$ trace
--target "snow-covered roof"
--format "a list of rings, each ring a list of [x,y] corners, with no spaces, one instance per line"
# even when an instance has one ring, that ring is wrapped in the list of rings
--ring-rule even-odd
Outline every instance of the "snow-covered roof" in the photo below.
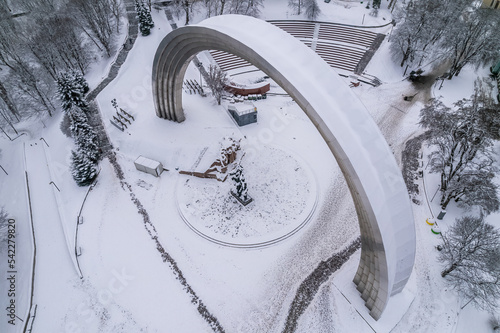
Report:
[[[161,163],[157,161],[147,158],[141,155],[135,161],[135,163],[146,167],[148,168],[155,169],[159,166],[161,165]]]
[[[228,105],[228,109],[234,111],[240,116],[249,113],[255,112],[258,110],[257,109],[253,103],[249,102],[246,102],[242,103],[231,103]]]

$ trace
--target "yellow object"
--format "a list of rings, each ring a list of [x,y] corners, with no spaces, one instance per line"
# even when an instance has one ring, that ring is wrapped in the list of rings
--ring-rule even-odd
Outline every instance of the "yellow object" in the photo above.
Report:
[[[433,224],[434,226],[435,222],[433,218],[427,218],[426,221],[427,224],[432,226]]]

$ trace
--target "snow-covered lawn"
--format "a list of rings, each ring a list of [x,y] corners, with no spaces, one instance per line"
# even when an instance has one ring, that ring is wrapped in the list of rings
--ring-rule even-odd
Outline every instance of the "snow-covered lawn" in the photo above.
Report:
[[[150,37],[139,37],[119,75],[97,98],[105,125],[130,188],[123,188],[107,158],[102,163],[97,184],[90,192],[82,210],[83,224],[78,226],[78,240],[73,237],[78,215],[87,189],[76,187],[68,170],[71,141],[59,131],[61,114],[43,124],[29,124],[27,134],[12,142],[2,138],[0,163],[9,173],[8,177],[0,171],[0,202],[18,222],[18,317],[25,318],[29,300],[31,238],[23,161],[26,151],[26,170],[29,176],[37,249],[33,303],[38,305],[33,332],[212,332],[167,264],[163,261],[131,199],[131,192],[139,199],[148,213],[163,247],[174,258],[189,284],[227,332],[281,332],[297,287],[317,266],[360,235],[353,204],[336,162],[314,126],[288,96],[273,96],[254,102],[259,111],[258,123],[238,128],[225,109],[209,97],[184,94],[185,122],[177,124],[156,117],[151,94],[151,68],[154,54],[161,39],[171,30],[163,12],[153,14],[155,26]],[[372,321],[351,281],[359,259],[359,251],[323,286],[299,321],[298,332],[386,332],[395,327],[393,332],[489,332],[488,315],[468,306],[457,317],[459,301],[440,276],[440,265],[436,259],[439,236],[432,234],[424,219],[438,212],[438,197],[430,202],[439,182],[436,176],[425,173],[424,179],[417,180],[422,190],[424,180],[430,206],[422,195],[422,205],[413,205],[417,236],[417,256],[414,272],[404,293],[395,298],[391,308],[400,308],[379,322]],[[375,120],[399,160],[405,141],[419,131],[417,115],[427,97],[441,95],[449,103],[472,94],[474,77],[486,74],[467,67],[458,78],[445,82],[441,91],[435,84],[430,91],[420,92],[402,78],[402,69],[390,62],[387,39],[365,70],[383,81],[377,88],[362,84],[354,90]],[[178,170],[189,170],[205,147],[217,152],[223,137],[242,138],[243,163],[251,196],[256,200],[244,209],[229,196],[230,180],[223,183],[178,174]],[[390,21],[390,13],[382,9],[376,19],[359,2],[333,1],[329,4],[319,1],[323,13],[318,20],[358,24],[379,25]],[[167,170],[159,178],[137,171],[132,162],[140,155],[159,160]],[[275,244],[254,249],[228,247],[209,241],[193,231],[184,219],[199,231],[222,242],[259,243],[290,234],[287,238]],[[136,119],[123,133],[108,122],[115,111],[110,103],[113,98]],[[286,1],[268,1],[262,16],[266,19],[295,19],[286,6]],[[450,203],[448,214],[440,224],[445,230],[462,211]],[[14,330],[2,319],[0,332],[21,332],[21,324]],[[199,81],[199,71],[191,65],[185,77]],[[84,279],[79,279],[74,246],[82,250],[78,259]],[[239,78],[248,82],[261,78],[262,74],[257,72]],[[499,226],[499,214],[488,216],[488,221]],[[412,102],[403,101],[403,96],[418,93]],[[284,92],[272,82],[272,92]],[[6,295],[6,286],[2,281],[0,293]],[[202,15],[197,13],[194,20],[202,20]]]

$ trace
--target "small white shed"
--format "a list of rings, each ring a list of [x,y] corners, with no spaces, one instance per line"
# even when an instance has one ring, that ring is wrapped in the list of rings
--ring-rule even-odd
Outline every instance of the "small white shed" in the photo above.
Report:
[[[153,175],[157,177],[160,176],[163,170],[163,166],[160,162],[147,158],[143,156],[139,156],[134,162],[135,165],[137,170],[145,172]]]

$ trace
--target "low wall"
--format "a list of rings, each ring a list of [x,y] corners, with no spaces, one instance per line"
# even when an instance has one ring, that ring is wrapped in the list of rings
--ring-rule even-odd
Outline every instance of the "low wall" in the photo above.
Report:
[[[235,95],[247,96],[253,94],[263,94],[269,91],[270,89],[270,83],[268,83],[261,86],[249,88],[233,86],[231,85],[227,85],[225,86],[225,90]]]

